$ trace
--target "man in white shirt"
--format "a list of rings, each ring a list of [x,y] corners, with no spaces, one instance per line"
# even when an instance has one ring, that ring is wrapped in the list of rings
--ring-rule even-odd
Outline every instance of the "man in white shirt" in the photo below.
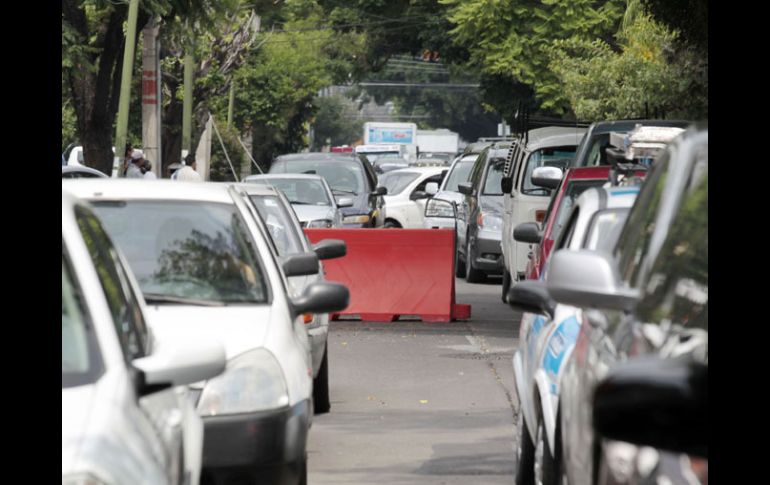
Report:
[[[134,149],[131,154],[131,162],[128,167],[126,173],[126,178],[143,178],[144,176],[141,169],[144,163],[144,159],[142,150],[138,149]]]

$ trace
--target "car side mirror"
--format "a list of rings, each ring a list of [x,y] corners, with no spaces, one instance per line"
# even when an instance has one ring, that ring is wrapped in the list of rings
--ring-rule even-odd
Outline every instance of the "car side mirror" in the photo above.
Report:
[[[430,182],[426,184],[425,193],[429,195],[429,196],[433,196],[437,194],[439,189],[439,184],[435,182]]]
[[[353,206],[354,202],[352,198],[348,197],[342,197],[336,200],[337,206],[341,208],[345,207],[349,207]]]
[[[614,263],[609,255],[589,250],[559,250],[551,255],[548,271],[546,277],[546,284],[551,297],[558,302],[574,306],[590,308],[624,310],[628,311],[634,308],[639,298],[639,291],[621,285]]]
[[[304,313],[330,313],[344,310],[349,305],[350,294],[348,288],[342,284],[326,282],[317,282],[308,285],[300,296],[291,300],[291,305],[295,316]]]
[[[313,252],[307,252],[288,256],[284,259],[282,266],[286,277],[313,275],[319,273],[319,257]]]
[[[513,187],[513,177],[505,177],[501,179],[501,189],[504,194],[508,194],[512,193]]]
[[[563,176],[563,171],[559,168],[551,166],[542,166],[544,167],[539,167],[534,170],[531,177],[532,184],[541,187],[549,189],[557,189]]]
[[[415,191],[410,194],[410,200],[414,201],[428,198],[431,196],[430,195],[423,191]]]
[[[532,313],[541,314],[545,314],[552,318],[553,317],[556,304],[550,296],[548,290],[543,282],[538,280],[525,280],[517,283],[509,290],[508,297],[509,305],[515,310]]]
[[[319,260],[324,260],[342,257],[346,255],[346,245],[345,241],[336,239],[324,239],[313,245],[313,249]]]
[[[708,365],[683,359],[662,359],[658,357],[641,357],[619,364],[611,369],[602,381],[596,386],[593,399],[593,425],[597,435],[610,439],[692,455],[708,457]]]
[[[150,355],[133,360],[131,365],[141,373],[138,392],[142,396],[170,387],[185,385],[212,378],[222,373],[226,366],[226,355],[224,347],[219,341],[188,340],[180,341],[173,339],[156,339],[157,345]]]
[[[374,195],[378,196],[382,196],[387,195],[387,188],[383,186],[379,186],[371,193]]]
[[[473,188],[471,183],[467,182],[463,182],[458,185],[458,191],[463,194],[465,195],[472,196],[473,194]]]
[[[540,244],[542,240],[542,234],[537,223],[531,222],[525,222],[517,225],[514,229],[513,236],[516,241],[525,243]]]

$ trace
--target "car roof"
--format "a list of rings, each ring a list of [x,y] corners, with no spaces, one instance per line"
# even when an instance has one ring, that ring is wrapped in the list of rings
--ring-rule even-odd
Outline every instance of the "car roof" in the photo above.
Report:
[[[578,127],[544,127],[531,130],[528,133],[527,151],[532,151],[542,148],[560,146],[578,145],[586,131],[586,128]]]
[[[242,182],[252,182],[261,181],[269,179],[299,179],[318,180],[322,181],[323,179],[322,175],[312,174],[281,173],[274,173],[272,174],[267,174],[251,175],[245,178]]]
[[[358,161],[359,159],[353,153],[309,152],[307,153],[301,153],[281,155],[275,158],[274,162],[309,161],[352,161],[350,160]]]
[[[107,200],[179,200],[215,202],[232,204],[233,200],[228,191],[229,183],[203,182],[190,182],[166,180],[124,179],[75,179],[73,180],[62,180],[62,187],[79,198],[90,200],[102,199]]]
[[[440,174],[442,171],[450,169],[446,166],[438,166],[418,167],[414,166],[395,170],[388,172],[388,174],[395,173],[407,173],[409,172],[423,174],[429,174],[431,173]]]
[[[616,131],[630,131],[638,124],[645,126],[652,126],[675,127],[686,128],[693,123],[685,120],[656,120],[652,119],[634,120],[627,120],[617,120],[601,121],[593,123],[589,128],[590,132],[593,134],[606,133]]]

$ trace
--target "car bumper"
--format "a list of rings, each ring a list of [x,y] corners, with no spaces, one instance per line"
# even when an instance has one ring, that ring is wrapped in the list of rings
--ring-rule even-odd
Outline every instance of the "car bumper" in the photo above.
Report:
[[[476,236],[473,258],[475,268],[483,271],[489,274],[501,274],[504,268],[501,245],[501,233],[482,231]]]
[[[423,227],[427,229],[455,229],[455,220],[450,218],[425,217],[423,223]]]
[[[304,400],[291,407],[275,410],[241,414],[204,417],[203,469],[201,475],[201,485],[218,485],[236,483],[294,484],[299,482],[304,461],[311,409],[309,400]]]

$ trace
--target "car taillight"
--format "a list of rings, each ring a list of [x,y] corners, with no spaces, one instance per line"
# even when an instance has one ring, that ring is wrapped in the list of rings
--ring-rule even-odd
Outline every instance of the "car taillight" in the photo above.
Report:
[[[313,319],[313,315],[308,313],[304,313],[306,314],[303,314],[303,320],[305,324],[307,324],[312,323]]]
[[[477,226],[479,227],[483,227],[483,215],[480,211],[477,216]]]
[[[536,210],[535,213],[535,218],[536,222],[541,223],[543,222],[545,218],[546,212],[545,210]]]

